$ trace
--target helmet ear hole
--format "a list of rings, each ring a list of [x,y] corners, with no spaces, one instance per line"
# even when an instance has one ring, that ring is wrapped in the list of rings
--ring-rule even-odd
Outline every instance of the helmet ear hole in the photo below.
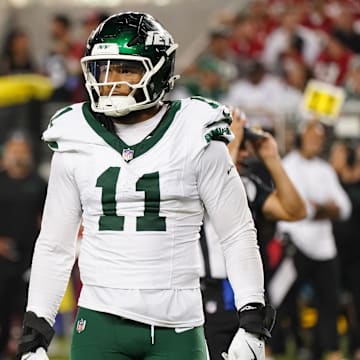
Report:
[[[163,99],[165,93],[173,88],[174,82],[178,77],[174,75],[175,51],[177,47],[168,31],[156,20],[152,16],[145,13],[133,12],[125,12],[111,16],[98,26],[88,39],[86,55],[81,61],[87,88],[94,111],[107,114],[110,106],[103,109],[100,105],[98,89],[105,86],[117,87],[117,83],[127,84],[125,80],[108,82],[106,77],[101,78],[94,72],[96,61],[112,61],[117,60],[136,61],[141,64],[145,70],[142,80],[137,84],[130,83],[135,90],[126,96],[133,98],[131,101],[102,101],[103,104],[115,104],[112,106],[131,106],[127,111],[135,111],[151,107]],[[114,109],[112,113],[123,114],[125,109]]]

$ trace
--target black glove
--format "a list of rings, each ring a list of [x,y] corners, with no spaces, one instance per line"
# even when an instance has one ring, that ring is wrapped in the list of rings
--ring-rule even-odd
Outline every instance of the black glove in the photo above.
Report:
[[[262,338],[265,339],[271,338],[271,331],[274,325],[276,316],[276,312],[274,308],[270,305],[264,305],[257,303],[252,303],[244,306],[238,311],[239,321],[239,327],[245,329],[247,332],[258,335]]]
[[[29,311],[24,314],[23,331],[22,335],[19,340],[18,345],[18,351],[16,357],[17,360],[20,360],[22,355],[31,352],[35,352],[39,347],[43,347],[46,351],[53,337],[55,332],[48,322],[44,318],[40,318],[33,312]]]

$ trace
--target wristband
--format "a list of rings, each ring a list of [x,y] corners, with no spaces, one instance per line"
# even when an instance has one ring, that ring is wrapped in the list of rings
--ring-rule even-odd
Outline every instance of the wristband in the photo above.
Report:
[[[17,358],[20,359],[22,354],[29,352],[34,352],[37,348],[42,347],[47,350],[50,343],[54,335],[55,331],[50,325],[44,318],[40,318],[33,312],[30,311],[25,313],[24,317],[23,326],[23,333],[19,340],[18,347],[18,351]]]
[[[264,305],[257,303],[252,303],[244,306],[238,311],[239,321],[239,326],[247,331],[247,332],[258,335],[262,338],[266,339],[271,338],[271,331],[273,327],[275,322],[276,312],[274,308],[270,305]]]

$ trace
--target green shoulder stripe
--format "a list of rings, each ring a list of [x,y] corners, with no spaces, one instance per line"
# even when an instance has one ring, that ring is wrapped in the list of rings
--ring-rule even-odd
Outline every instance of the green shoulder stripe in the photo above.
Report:
[[[66,113],[72,110],[73,110],[72,107],[69,106],[65,108],[61,110],[60,110],[56,113],[55,113],[53,117],[51,117],[49,125],[49,127],[53,126],[53,121],[61,116]]]
[[[214,100],[210,99],[200,96],[191,96],[190,98],[192,99],[201,101],[206,103],[210,106],[215,109],[221,106],[222,105],[218,102]]]
[[[208,124],[207,126],[206,124],[206,128],[209,128],[221,122],[223,122],[229,125],[231,125],[232,121],[232,117],[230,116],[222,118],[221,118]]]

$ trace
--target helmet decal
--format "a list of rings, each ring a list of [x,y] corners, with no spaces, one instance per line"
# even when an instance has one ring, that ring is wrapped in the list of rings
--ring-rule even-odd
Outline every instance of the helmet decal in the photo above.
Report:
[[[157,31],[149,31],[147,35],[147,37],[145,41],[145,45],[149,46],[150,45],[165,45],[170,46],[171,44],[172,38],[168,35],[170,34],[162,33],[161,33]]]

